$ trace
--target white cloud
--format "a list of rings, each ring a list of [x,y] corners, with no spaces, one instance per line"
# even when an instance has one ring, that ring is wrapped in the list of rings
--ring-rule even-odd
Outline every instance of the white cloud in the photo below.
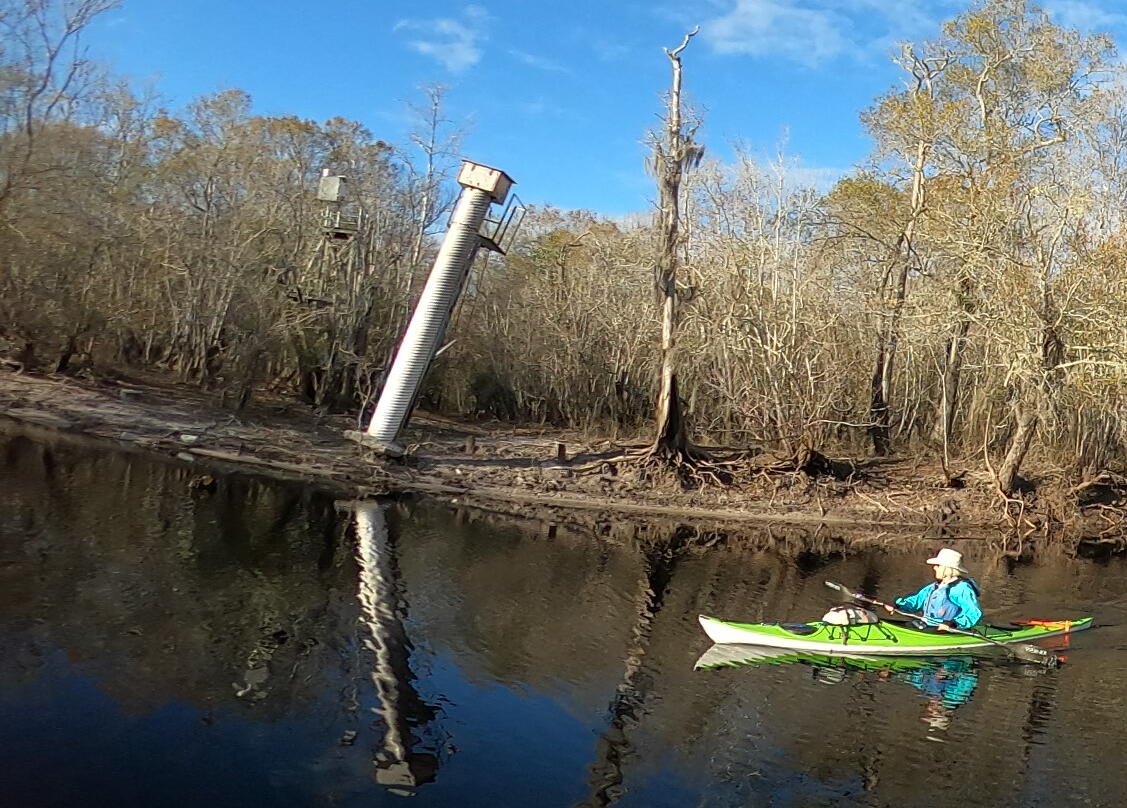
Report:
[[[940,20],[958,13],[963,8],[953,0],[799,0],[706,0],[706,6],[721,13],[702,24],[702,31],[717,52],[722,53],[784,58],[811,67],[842,58],[865,60],[884,53],[897,41],[938,34]]]
[[[522,51],[514,49],[510,49],[509,54],[526,65],[543,71],[550,72],[570,73],[571,71],[566,67],[552,60]]]
[[[792,0],[736,0],[735,6],[726,14],[705,24],[702,30],[719,53],[744,53],[759,56],[780,55],[810,66],[837,56],[847,48],[849,42],[842,32],[846,28],[847,20],[838,13],[829,9],[801,8]]]
[[[1103,31],[1122,26],[1127,26],[1127,14],[1110,11],[1094,3],[1081,0],[1051,0],[1043,4],[1054,22],[1066,27],[1079,29],[1086,32]]]
[[[657,9],[665,17],[684,26],[700,19],[703,36],[716,52],[787,59],[810,68],[836,61],[864,62],[886,56],[900,42],[937,38],[942,22],[967,11],[969,0],[669,0]],[[1084,31],[1127,31],[1127,2],[1123,0],[1041,0],[1055,23]]]
[[[597,39],[591,41],[591,47],[595,54],[596,58],[604,62],[617,62],[624,61],[630,53],[630,47],[620,42],[604,39]]]
[[[519,105],[520,110],[528,117],[551,117],[560,118],[569,117],[570,111],[566,108],[551,102],[542,97],[537,98],[523,103]]]
[[[407,31],[416,37],[408,40],[408,45],[417,52],[435,59],[451,72],[460,72],[478,63],[482,56],[482,43],[488,39],[487,25],[490,19],[484,8],[470,4],[463,9],[460,19],[438,18],[425,20],[415,19],[404,19],[395,24],[393,31]]]
[[[828,192],[842,178],[852,173],[853,169],[834,167],[823,167],[795,165],[787,169],[786,175],[795,188],[808,188],[824,193]]]

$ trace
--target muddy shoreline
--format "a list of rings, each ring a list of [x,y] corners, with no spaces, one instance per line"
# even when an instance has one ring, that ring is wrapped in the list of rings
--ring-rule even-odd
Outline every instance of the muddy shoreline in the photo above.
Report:
[[[844,533],[930,535],[945,538],[995,537],[1001,533],[1099,543],[1121,550],[1122,512],[1114,503],[1058,515],[1031,502],[1018,519],[1004,511],[984,474],[966,473],[962,488],[949,488],[935,465],[912,458],[851,461],[858,473],[848,481],[804,474],[748,474],[731,485],[690,488],[604,460],[621,453],[622,446],[552,429],[459,423],[426,413],[416,413],[404,438],[411,452],[403,462],[383,459],[344,436],[358,425],[347,416],[323,415],[284,399],[258,401],[250,410],[236,415],[215,405],[204,391],[155,378],[123,377],[112,381],[24,374],[0,370],[0,416],[22,425],[95,438],[196,464],[202,472],[236,470],[315,484],[346,500],[413,492],[436,497],[455,505],[604,531],[618,521],[656,521],[691,524],[703,530],[730,531],[776,526]]]

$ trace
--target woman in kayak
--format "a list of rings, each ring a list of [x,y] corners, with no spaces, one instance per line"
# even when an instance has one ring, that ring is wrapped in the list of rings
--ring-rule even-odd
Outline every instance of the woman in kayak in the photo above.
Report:
[[[927,560],[928,564],[933,566],[936,580],[926,585],[914,594],[897,598],[894,602],[895,608],[920,614],[923,623],[941,630],[952,628],[968,630],[978,623],[983,615],[978,601],[980,592],[976,582],[968,577],[969,573],[962,565],[962,554],[952,549],[944,548],[939,551],[936,556]],[[894,611],[886,605],[890,615]]]

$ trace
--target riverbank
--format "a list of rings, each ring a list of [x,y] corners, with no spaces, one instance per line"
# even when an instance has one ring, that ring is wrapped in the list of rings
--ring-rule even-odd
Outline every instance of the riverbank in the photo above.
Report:
[[[207,392],[149,377],[124,377],[111,381],[30,375],[0,370],[0,414],[21,424],[84,435],[175,458],[199,466],[201,472],[235,469],[321,485],[343,499],[411,492],[432,495],[460,505],[600,529],[621,520],[671,520],[718,532],[760,525],[787,525],[832,530],[922,534],[948,538],[1008,532],[1028,537],[1051,536],[1121,548],[1124,523],[1122,492],[1110,485],[1098,492],[1043,480],[1037,496],[1007,510],[994,491],[987,473],[968,470],[953,484],[934,463],[911,458],[837,460],[822,470],[789,468],[780,458],[748,456],[736,466],[730,483],[686,487],[671,475],[654,474],[631,463],[613,463],[625,447],[547,428],[458,423],[426,413],[416,413],[404,438],[410,454],[404,461],[383,460],[344,436],[358,425],[349,417],[321,414],[290,401],[263,399],[236,415],[215,405]]]

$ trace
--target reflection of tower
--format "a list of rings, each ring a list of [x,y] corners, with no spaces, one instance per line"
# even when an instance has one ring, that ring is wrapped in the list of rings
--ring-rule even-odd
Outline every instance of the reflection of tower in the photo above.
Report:
[[[375,779],[396,794],[411,794],[414,787],[433,780],[439,763],[435,745],[426,750],[420,737],[421,730],[435,718],[436,710],[423,701],[412,685],[414,678],[409,666],[411,647],[402,620],[404,605],[397,592],[398,574],[386,518],[387,504],[368,503],[356,507],[357,559],[360,571],[359,596],[362,623],[367,630],[365,644],[376,656],[372,676],[378,703],[374,710],[383,719],[384,735],[375,758]]]

